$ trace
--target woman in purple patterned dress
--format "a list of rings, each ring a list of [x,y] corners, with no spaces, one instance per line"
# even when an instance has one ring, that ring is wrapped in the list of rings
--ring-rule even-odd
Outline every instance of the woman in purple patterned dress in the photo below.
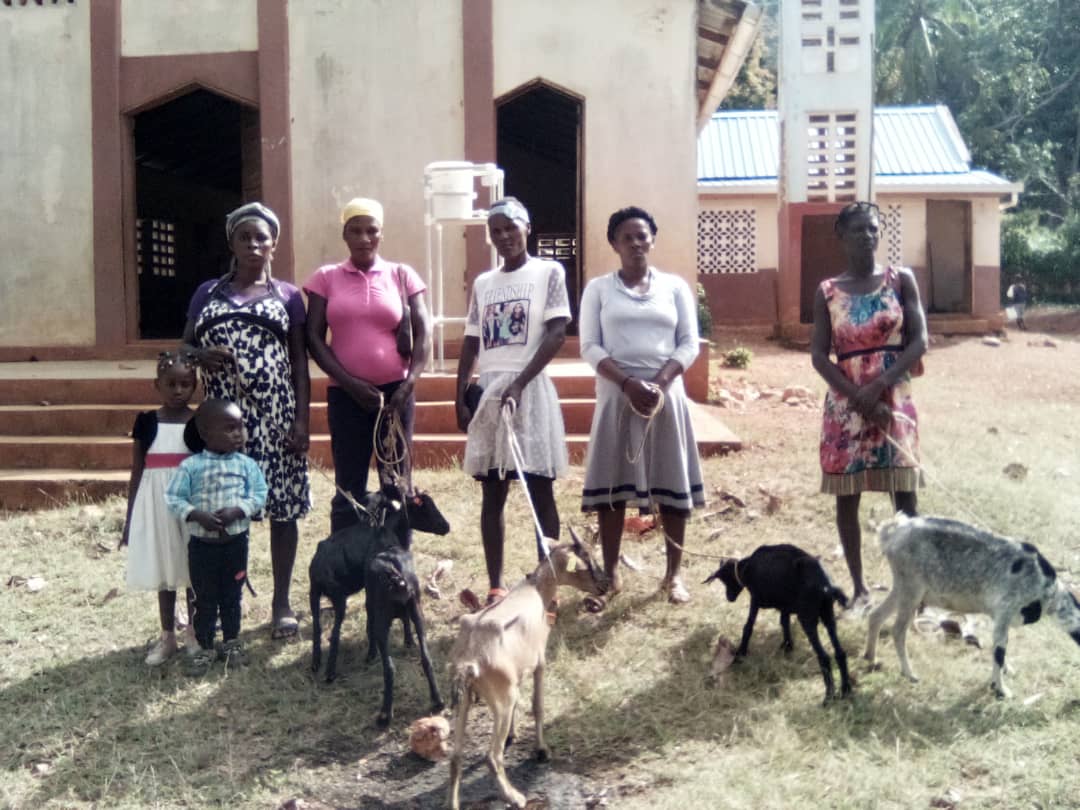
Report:
[[[879,240],[879,216],[876,204],[857,202],[842,208],[834,226],[848,259],[845,273],[820,283],[814,302],[814,325],[811,349],[813,366],[830,386],[825,401],[820,453],[823,492],[836,496],[837,527],[857,600],[866,601],[868,594],[862,572],[859,506],[862,491],[891,492],[895,507],[910,515],[916,514],[916,489],[919,484],[917,416],[911,394],[911,372],[927,348],[926,326],[915,278],[909,269],[879,266],[874,259]]]

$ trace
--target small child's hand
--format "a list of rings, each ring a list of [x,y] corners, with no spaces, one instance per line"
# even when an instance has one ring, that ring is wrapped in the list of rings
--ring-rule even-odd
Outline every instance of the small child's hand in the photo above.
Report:
[[[214,516],[221,522],[222,528],[236,521],[241,520],[247,516],[241,508],[235,507],[224,507],[214,512]]]
[[[200,365],[209,371],[213,372],[217,372],[224,368],[227,363],[233,360],[234,356],[231,350],[225,347],[215,347],[199,348],[195,354],[197,360]]]
[[[221,533],[224,528],[224,524],[216,513],[211,513],[204,510],[193,510],[188,517],[188,521],[197,523],[203,528],[210,532]]]

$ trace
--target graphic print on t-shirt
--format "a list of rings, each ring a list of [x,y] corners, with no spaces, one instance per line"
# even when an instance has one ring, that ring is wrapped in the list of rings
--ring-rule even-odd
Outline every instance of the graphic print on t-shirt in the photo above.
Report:
[[[526,345],[528,337],[528,315],[530,303],[529,298],[523,298],[485,304],[481,324],[481,332],[484,349],[490,349],[510,345]]]

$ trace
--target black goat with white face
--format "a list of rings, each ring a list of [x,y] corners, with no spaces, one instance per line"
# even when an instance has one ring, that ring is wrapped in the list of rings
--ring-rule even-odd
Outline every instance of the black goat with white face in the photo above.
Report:
[[[818,659],[826,690],[825,700],[829,701],[836,696],[830,658],[819,640],[817,624],[823,624],[832,643],[841,677],[841,694],[846,697],[851,691],[846,655],[837,637],[834,602],[846,607],[847,599],[843,592],[833,584],[818,559],[792,544],[762,545],[747,558],[726,560],[704,583],[719,579],[724,583],[728,601],[734,602],[744,588],[749,591],[751,600],[748,616],[736,655],[745,657],[759,608],[779,609],[784,653],[793,649],[790,627],[790,614],[796,615]]]

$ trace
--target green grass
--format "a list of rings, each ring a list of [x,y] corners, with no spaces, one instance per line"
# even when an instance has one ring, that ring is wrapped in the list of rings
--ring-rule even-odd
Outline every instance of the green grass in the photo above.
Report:
[[[627,575],[627,590],[599,617],[578,613],[578,597],[567,593],[550,644],[545,696],[551,765],[532,769],[521,764],[533,740],[531,718],[523,711],[510,779],[552,807],[582,807],[582,795],[606,790],[607,806],[633,808],[925,808],[952,795],[962,808],[1060,808],[1080,805],[1077,678],[1080,650],[1048,621],[1013,631],[1010,640],[1012,701],[996,701],[989,692],[990,653],[934,634],[913,633],[908,647],[920,684],[901,680],[890,638],[879,643],[880,671],[868,673],[859,658],[865,642],[865,619],[843,619],[839,628],[857,681],[855,698],[822,708],[823,685],[810,649],[797,629],[794,654],[782,656],[775,612],[760,615],[748,658],[714,683],[708,669],[717,636],[739,637],[747,598],[728,604],[719,588],[698,585],[716,566],[716,560],[692,556],[685,567],[694,603],[676,608],[654,597],[664,558],[656,538],[626,539],[623,550],[644,569]],[[444,807],[447,764],[426,765],[406,754],[408,722],[426,712],[426,688],[415,657],[392,635],[398,674],[395,724],[385,733],[372,726],[381,693],[380,668],[364,666],[362,597],[351,600],[337,682],[329,687],[310,676],[310,623],[303,619],[301,644],[272,643],[267,625],[271,582],[265,528],[253,533],[251,574],[259,597],[245,597],[244,635],[254,663],[248,668],[190,681],[174,663],[152,672],[142,664],[146,641],[157,633],[156,598],[123,590],[124,553],[114,551],[124,503],[117,501],[3,517],[0,594],[0,707],[5,743],[0,749],[0,807],[273,807],[299,796],[309,807]],[[1072,585],[1080,566],[1080,460],[1077,455],[1080,343],[1033,349],[1016,337],[996,350],[972,340],[936,344],[916,390],[929,484],[919,497],[922,511],[970,520],[1035,542]],[[821,555],[837,582],[849,588],[832,521],[832,502],[816,493],[818,412],[760,400],[725,418],[748,444],[743,452],[705,462],[709,495],[722,488],[743,495],[749,508],[693,520],[688,547],[710,555],[745,554],[763,542],[795,542]],[[456,629],[458,589],[485,589],[478,531],[479,487],[457,470],[417,472],[454,526],[448,538],[417,537],[417,568],[425,577],[441,558],[455,561],[438,600],[425,600],[432,653],[445,692],[445,657]],[[805,385],[824,392],[805,355],[760,342],[745,380],[762,386]],[[494,785],[481,762],[489,725],[480,709],[467,755],[466,806],[498,807]],[[306,564],[327,527],[328,484],[316,475],[317,512],[303,524],[293,606],[306,611]],[[508,512],[508,571],[530,569],[534,553],[523,498],[513,489]],[[891,511],[883,495],[864,498],[864,549],[869,583],[885,587],[890,579],[870,529]],[[583,472],[577,467],[557,486],[564,522],[584,524],[576,502]],[[35,594],[8,578],[37,574],[48,582]],[[1029,468],[1022,482],[1001,473],[1013,461]],[[761,488],[781,497],[781,509],[769,516]],[[560,778],[574,789],[555,793]],[[989,627],[977,625],[986,647]]]

